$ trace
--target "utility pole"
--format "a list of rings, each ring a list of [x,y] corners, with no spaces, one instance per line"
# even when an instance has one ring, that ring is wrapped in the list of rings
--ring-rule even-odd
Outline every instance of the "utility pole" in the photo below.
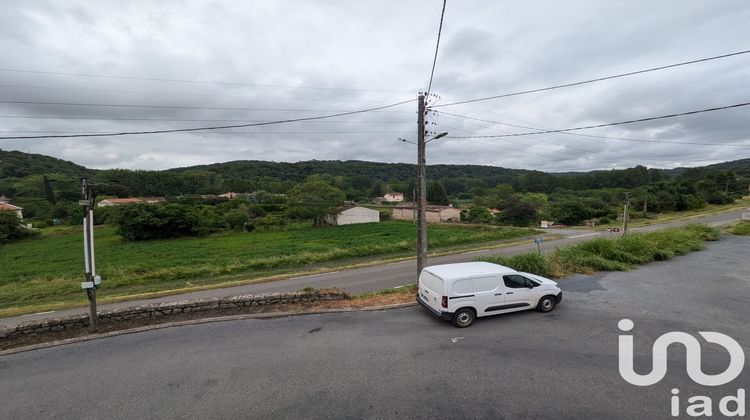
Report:
[[[648,214],[648,209],[647,205],[648,201],[648,194],[647,192],[644,199],[643,208],[643,217],[646,218]]]
[[[421,92],[418,97],[418,135],[417,140],[418,157],[417,161],[418,171],[418,202],[417,225],[418,234],[417,239],[417,281],[422,270],[426,264],[427,254],[427,236],[426,213],[426,172],[425,151],[426,147],[425,138],[425,96]]]
[[[89,312],[90,329],[95,330],[98,326],[98,321],[96,299],[96,288],[101,282],[101,278],[96,275],[95,266],[94,240],[93,229],[93,207],[95,196],[93,189],[94,185],[88,182],[87,178],[81,178],[81,188],[83,199],[78,202],[84,208],[83,229],[83,233],[85,273],[85,281],[81,283],[81,288],[86,290],[89,306]]]
[[[627,234],[628,230],[629,214],[629,193],[625,191],[625,200],[623,218],[623,235]]]

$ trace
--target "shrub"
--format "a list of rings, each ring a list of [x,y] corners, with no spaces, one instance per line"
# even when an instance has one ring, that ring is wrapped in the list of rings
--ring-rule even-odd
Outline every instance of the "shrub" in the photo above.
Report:
[[[6,243],[26,238],[37,236],[39,235],[39,231],[30,230],[21,224],[21,220],[17,216],[15,212],[9,211],[0,211],[0,244]]]
[[[526,272],[543,276],[548,277],[552,275],[548,259],[543,255],[536,252],[528,252],[528,253],[511,256],[496,255],[485,257],[480,257],[479,260],[489,262],[506,266],[522,272]]]
[[[729,230],[731,234],[738,235],[750,235],[750,221],[744,221],[734,226]]]
[[[119,206],[113,218],[119,234],[128,240],[142,240],[171,238],[183,236],[195,236],[204,235],[221,229],[223,223],[210,208],[204,208],[178,204],[130,204],[123,206]]]

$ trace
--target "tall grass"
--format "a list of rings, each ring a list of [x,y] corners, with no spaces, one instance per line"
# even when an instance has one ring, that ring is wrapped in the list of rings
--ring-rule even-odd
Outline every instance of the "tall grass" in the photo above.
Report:
[[[737,235],[741,235],[750,236],[750,221],[743,221],[731,227],[728,231],[732,234]]]
[[[491,262],[507,266],[523,272],[528,272],[548,277],[559,277],[576,273],[590,273],[598,271],[624,271],[649,262],[666,260],[674,256],[703,249],[705,241],[712,241],[719,238],[719,230],[703,225],[688,225],[688,226],[647,233],[635,233],[612,240],[601,238],[586,241],[573,246],[560,248],[550,253],[540,255],[535,253],[522,254],[510,257],[498,255],[478,258],[478,260]]]

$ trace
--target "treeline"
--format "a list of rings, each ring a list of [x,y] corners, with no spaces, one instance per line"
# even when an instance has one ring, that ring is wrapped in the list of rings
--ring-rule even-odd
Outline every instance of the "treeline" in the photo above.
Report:
[[[643,166],[619,170],[558,174],[475,165],[432,165],[428,167],[428,200],[434,204],[453,204],[465,208],[464,219],[468,221],[526,225],[541,220],[552,220],[567,224],[576,224],[589,219],[614,220],[618,216],[626,191],[630,192],[632,209],[645,214],[696,209],[706,205],[727,203],[746,193],[750,179],[750,159],[700,168],[667,170],[649,169]],[[403,192],[407,200],[411,200],[415,187],[415,165],[352,161],[314,161],[291,163],[240,161],[159,171],[126,170],[122,169],[92,170],[55,158],[18,152],[0,151],[0,193],[11,199],[13,204],[23,207],[25,218],[42,221],[70,221],[77,224],[81,212],[77,202],[80,195],[79,178],[84,176],[94,180],[99,196],[124,197],[153,196],[167,197],[169,202],[181,204],[198,196],[233,192],[265,194],[284,198],[304,182],[319,181],[334,189],[346,201],[367,202],[390,191]],[[287,199],[271,204],[285,206],[268,213],[289,215]],[[495,214],[489,212],[493,207],[502,210]]]

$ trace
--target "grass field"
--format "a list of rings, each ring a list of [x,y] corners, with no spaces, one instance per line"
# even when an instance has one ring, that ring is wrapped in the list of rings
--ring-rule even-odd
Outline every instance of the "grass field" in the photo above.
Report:
[[[162,291],[190,286],[215,284],[233,276],[253,278],[298,271],[323,263],[403,254],[415,249],[416,229],[414,223],[391,221],[380,223],[321,228],[302,226],[283,231],[256,231],[249,233],[225,233],[207,237],[137,242],[124,242],[112,227],[97,227],[95,234],[97,272],[104,280],[99,294],[104,297]],[[56,228],[44,229],[41,238],[0,246],[0,314],[9,314],[8,309],[32,306],[41,307],[58,304],[81,303],[86,300],[80,288],[83,269],[81,232],[79,228]],[[463,245],[487,243],[534,235],[533,229],[484,227],[452,225],[429,225],[430,251]]]
[[[677,212],[668,212],[660,214],[654,218],[642,218],[638,217],[638,211],[631,212],[631,218],[629,222],[630,227],[646,226],[676,220],[702,216],[724,212],[750,207],[750,196],[745,196],[730,204],[718,205],[708,205],[701,209]],[[597,225],[596,230],[604,230],[609,227],[622,227],[622,222],[615,222],[606,224]]]
[[[703,249],[705,241],[718,240],[720,230],[703,225],[694,224],[681,227],[646,233],[633,233],[613,239],[599,238],[590,240],[571,246],[559,248],[549,253],[539,254],[534,252],[510,256],[497,255],[477,258],[477,260],[490,262],[507,266],[520,271],[556,278],[578,273],[588,274],[598,271],[625,271],[642,264],[669,259],[676,255],[681,255]]]

